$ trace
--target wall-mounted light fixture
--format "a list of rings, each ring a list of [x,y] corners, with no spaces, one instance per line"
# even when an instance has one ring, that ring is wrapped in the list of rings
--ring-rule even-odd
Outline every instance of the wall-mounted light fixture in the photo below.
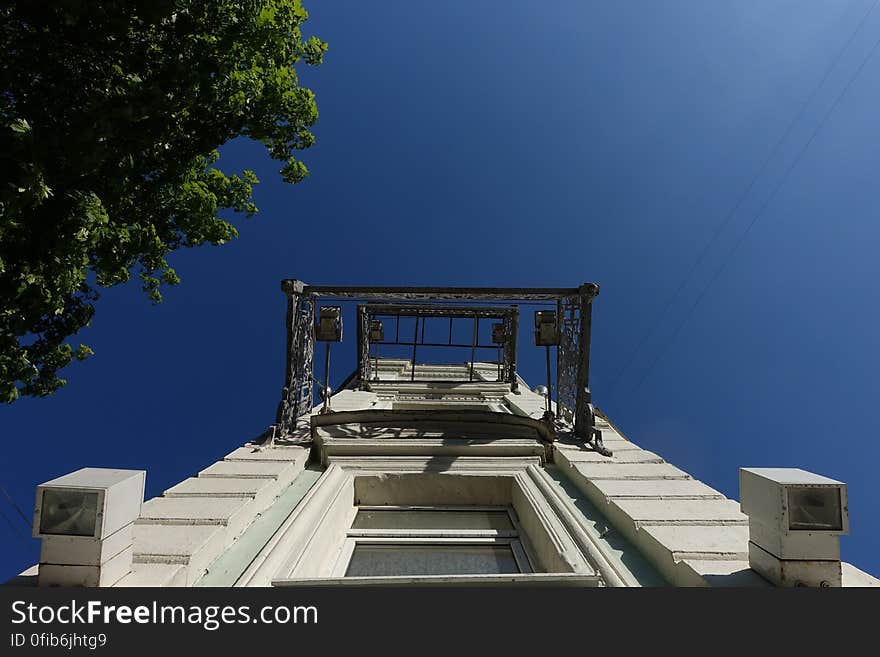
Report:
[[[331,413],[329,379],[330,357],[330,346],[332,342],[341,342],[343,333],[342,310],[341,306],[325,306],[320,308],[315,324],[315,340],[326,343],[325,352],[324,405],[321,411],[322,414]]]
[[[493,344],[497,345],[497,377],[500,382],[503,378],[502,363],[502,346],[504,345],[508,338],[506,326],[503,322],[493,323],[491,329],[491,340]]]
[[[41,484],[37,487],[33,523],[33,536],[42,539],[38,581],[40,586],[110,586],[131,571],[133,547],[133,524],[140,514],[144,493],[146,471],[95,468],[85,468]]]
[[[847,490],[846,484],[820,475],[794,468],[740,468],[741,510],[749,516],[749,560],[751,568],[778,586],[841,586],[841,568],[839,544],[839,536],[849,533]]]
[[[535,326],[534,337],[536,346],[546,346],[546,362],[547,384],[546,404],[544,420],[552,426],[555,419],[551,406],[552,395],[550,346],[558,346],[560,342],[556,311],[535,311]]]
[[[535,311],[535,342],[536,346],[555,346],[559,344],[559,336],[556,311]]]
[[[492,331],[491,335],[492,343],[500,345],[504,344],[507,338],[507,334],[505,326],[503,322],[501,322],[492,324]]]
[[[325,306],[320,308],[315,327],[315,340],[325,342],[338,342],[342,341],[342,310],[340,306]]]

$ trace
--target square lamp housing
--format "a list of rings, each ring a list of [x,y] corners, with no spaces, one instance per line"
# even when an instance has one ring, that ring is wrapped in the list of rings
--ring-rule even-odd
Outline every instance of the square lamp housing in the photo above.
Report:
[[[130,571],[133,553],[133,526],[140,514],[144,495],[145,471],[95,468],[84,468],[77,471],[39,485],[36,491],[32,536],[42,538],[38,582],[40,586],[111,586]]]
[[[342,308],[338,306],[325,306],[320,308],[315,327],[315,340],[323,342],[342,342]]]
[[[140,514],[145,484],[145,471],[95,468],[84,468],[39,485],[36,491],[33,528],[33,536],[40,538],[52,536],[72,536],[103,539],[133,522]]]
[[[496,323],[492,325],[492,342],[495,344],[502,344],[506,341],[507,337],[507,333],[505,325],[502,323]]]
[[[536,346],[553,346],[559,344],[559,336],[557,326],[557,319],[555,311],[535,311],[535,342]]]
[[[785,560],[839,560],[839,536],[849,532],[847,484],[826,477],[795,468],[740,468],[741,507],[744,514],[749,515],[750,541],[777,558]]]

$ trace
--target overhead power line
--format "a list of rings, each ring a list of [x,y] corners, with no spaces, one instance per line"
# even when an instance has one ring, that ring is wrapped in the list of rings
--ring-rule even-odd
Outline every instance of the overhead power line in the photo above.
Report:
[[[606,394],[611,395],[635,360],[637,355],[663,322],[671,308],[721,234],[749,196],[760,178],[787,140],[794,128],[802,119],[806,111],[860,31],[880,1],[875,0],[862,17],[844,44],[832,60],[818,83],[802,104],[799,110],[753,176],[743,192],[718,226],[665,305],[650,329],[646,332],[626,359],[624,363],[610,383]]]
[[[12,522],[6,514],[0,508],[0,517],[2,517],[9,526],[11,530],[19,540],[25,540],[25,538],[20,531]]]
[[[644,373],[636,386],[629,393],[635,394],[677,338],[684,326],[696,310],[708,291],[721,275],[726,268],[732,257],[743,243],[751,230],[784,185],[834,111],[842,99],[880,46],[879,38],[871,48],[860,64],[824,115],[806,142],[785,172],[783,176],[754,216],[738,240],[722,261],[721,265],[703,288],[695,301],[676,328],[671,338],[667,341]]]
[[[8,492],[4,486],[0,485],[0,490],[9,502],[15,509],[18,514],[21,518],[25,525],[28,529],[29,532],[31,528],[31,522],[26,516],[16,502]]]

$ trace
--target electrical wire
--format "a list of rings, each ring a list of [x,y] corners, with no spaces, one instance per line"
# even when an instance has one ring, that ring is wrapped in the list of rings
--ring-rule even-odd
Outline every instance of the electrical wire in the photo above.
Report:
[[[6,488],[0,485],[0,490],[14,508],[25,524],[29,532],[31,528],[31,523],[22,511],[21,509],[6,489]]]
[[[606,394],[611,396],[624,375],[632,365],[637,355],[663,322],[672,306],[691,279],[695,272],[719,237],[751,193],[759,179],[787,140],[794,128],[802,119],[806,111],[837,65],[880,1],[875,0],[864,15],[825,71],[819,82],[805,100],[796,114],[758,169],[743,192],[719,225],[663,308],[658,318],[649,331],[645,333],[635,348],[625,360],[623,365],[609,384]]]
[[[6,522],[9,526],[12,531],[16,536],[19,540],[26,541],[25,537],[21,534],[20,530],[15,526],[6,514],[0,508],[0,515]]]
[[[683,327],[693,314],[709,290],[726,268],[732,257],[743,243],[751,230],[776,196],[800,161],[844,96],[861,73],[865,66],[880,46],[880,38],[874,44],[859,66],[838,95],[782,177],[779,182],[753,217],[746,229],[734,246],[728,253],[721,265],[702,290],[695,301],[676,328],[672,336],[658,353],[635,387],[628,394],[635,394],[646,380],[657,364],[668,351],[671,345],[675,342]]]

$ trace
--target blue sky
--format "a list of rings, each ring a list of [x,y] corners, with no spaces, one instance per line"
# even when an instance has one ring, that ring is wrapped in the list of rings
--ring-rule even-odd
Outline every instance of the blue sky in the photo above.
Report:
[[[739,466],[793,466],[848,482],[852,535],[842,538],[842,558],[880,575],[880,492],[874,475],[880,456],[878,413],[878,210],[880,54],[870,56],[880,35],[880,10],[873,0],[843,2],[755,1],[500,2],[478,1],[368,3],[327,0],[305,3],[312,15],[305,31],[329,41],[325,64],[301,74],[318,99],[317,144],[303,155],[312,176],[298,187],[285,186],[258,146],[239,141],[224,146],[220,163],[230,172],[252,167],[262,180],[255,193],[260,215],[239,222],[240,238],[227,246],[179,252],[170,259],[184,281],[155,308],[131,285],[105,291],[92,326],[80,336],[97,355],[66,370],[71,383],[52,398],[20,401],[0,410],[4,447],[0,483],[28,516],[36,484],[86,465],[147,469],[147,496],[153,496],[225,455],[272,423],[283,380],[285,300],[278,281],[292,276],[317,284],[574,286],[589,280],[602,285],[594,309],[592,380],[593,399],[631,439],[736,499]],[[11,504],[2,497],[0,578],[7,578],[38,559],[38,545]],[[542,354],[525,342],[519,370],[534,386],[544,378]],[[335,357],[330,379],[339,382],[355,365],[345,345]]]

